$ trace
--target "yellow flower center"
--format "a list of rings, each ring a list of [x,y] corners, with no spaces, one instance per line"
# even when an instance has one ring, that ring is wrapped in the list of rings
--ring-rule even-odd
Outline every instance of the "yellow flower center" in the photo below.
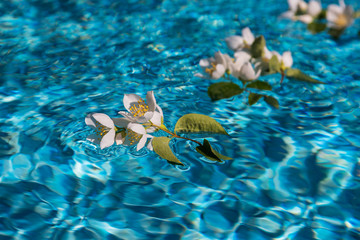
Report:
[[[146,112],[148,112],[149,108],[147,104],[145,104],[144,100],[140,99],[137,103],[135,103],[131,106],[129,110],[133,116],[137,117],[141,117],[145,115]]]
[[[129,145],[133,145],[138,142],[139,142],[139,141],[141,137],[141,135],[129,129],[127,131],[126,138],[128,139],[129,143]]]
[[[335,22],[336,25],[340,27],[346,27],[348,24],[348,20],[344,14],[340,14]]]
[[[98,137],[97,140],[100,140],[104,135],[108,133],[110,129],[98,123],[95,124],[97,125],[95,131]]]
[[[205,72],[209,74],[209,75],[213,75],[212,74],[216,69],[216,64],[215,63],[211,63],[211,67],[209,68],[205,68]]]

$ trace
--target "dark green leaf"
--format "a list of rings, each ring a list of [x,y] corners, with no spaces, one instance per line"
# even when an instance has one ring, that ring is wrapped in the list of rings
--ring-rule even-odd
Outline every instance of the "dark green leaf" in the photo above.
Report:
[[[184,165],[183,163],[178,160],[172,151],[169,145],[169,143],[171,139],[167,137],[154,137],[152,141],[153,148],[155,152],[156,153],[161,157],[165,159],[171,163],[174,164],[180,165]]]
[[[252,105],[259,101],[259,100],[264,96],[256,93],[252,93],[252,91],[249,95],[248,100],[249,105]]]
[[[325,23],[315,22],[313,22],[309,24],[308,23],[307,28],[311,33],[316,34],[321,32],[325,30],[327,26],[326,25]]]
[[[298,69],[291,69],[291,68],[287,70],[285,74],[289,79],[293,79],[297,80],[312,83],[314,83],[325,84],[322,82],[314,79],[302,72]]]
[[[322,10],[316,18],[319,20],[326,19],[326,12],[328,12],[324,9],[322,9]]]
[[[204,133],[206,132],[211,133],[226,134],[227,136],[227,133],[220,123],[219,123],[214,119],[210,117],[205,115],[192,113],[193,114],[187,114],[181,117],[177,122],[175,126],[175,130],[174,130],[176,133],[180,132],[189,133]]]
[[[210,98],[214,101],[226,98],[230,98],[231,97],[242,93],[243,91],[244,90],[240,88],[240,86],[234,83],[228,82],[218,82],[220,83],[215,83],[209,86],[208,90],[208,94]]]
[[[328,34],[329,34],[334,38],[336,39],[339,38],[345,29],[346,28],[338,29],[331,28],[328,30]]]
[[[232,158],[225,156],[221,154],[212,148],[209,142],[205,139],[204,140],[203,145],[196,147],[196,151],[204,156],[209,159],[213,161],[223,162],[221,161],[223,160],[232,160]]]
[[[258,81],[254,81],[247,85],[246,84],[246,88],[252,88],[262,90],[270,90],[271,92],[272,88],[271,85],[268,83],[263,81],[257,80]]]
[[[260,35],[262,36],[257,37],[254,41],[251,47],[251,54],[253,58],[257,58],[262,57],[264,52],[264,48],[266,44],[266,42],[264,36]]]
[[[265,96],[265,102],[271,106],[277,109],[279,108],[279,103],[277,99],[271,96]]]
[[[281,64],[278,59],[276,55],[273,55],[270,60],[269,63],[269,72],[270,74],[275,73],[281,72]]]

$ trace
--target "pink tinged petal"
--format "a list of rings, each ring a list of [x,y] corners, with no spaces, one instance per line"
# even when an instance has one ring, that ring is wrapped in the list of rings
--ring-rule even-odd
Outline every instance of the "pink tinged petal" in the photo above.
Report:
[[[244,44],[243,39],[241,36],[233,35],[235,36],[231,36],[225,39],[225,41],[227,45],[230,49],[234,51],[240,48],[243,48]]]
[[[147,139],[146,135],[143,135],[139,141],[137,145],[137,151],[138,151],[144,147],[146,143]]]
[[[116,134],[115,140],[117,145],[120,145],[124,143],[126,137],[123,137],[121,133],[117,133],[119,134]]]
[[[91,116],[100,124],[104,126],[112,129],[114,128],[114,124],[110,117],[108,115],[101,113],[95,113]]]
[[[255,72],[250,62],[246,62],[242,67],[240,72],[241,76],[243,79],[244,80],[254,80],[255,78]]]
[[[304,23],[308,24],[312,22],[313,22],[313,17],[310,15],[306,15],[308,14],[304,15],[298,16],[298,20]]]
[[[131,123],[128,125],[128,129],[132,130],[134,132],[142,135],[146,134],[146,131],[144,127],[140,124],[135,123]]]
[[[149,110],[147,110],[153,112],[155,110],[156,106],[156,100],[154,94],[154,92],[152,91],[148,91],[146,95],[146,102],[149,108]]]
[[[131,121],[129,119],[125,118],[114,118],[112,119],[115,125],[120,128],[127,128],[127,126]]]
[[[308,11],[309,15],[310,15],[314,17],[315,17],[320,14],[321,10],[322,10],[321,3],[317,1],[313,0],[311,0],[308,5]]]
[[[124,94],[123,102],[124,106],[126,109],[126,110],[130,112],[129,110],[132,105],[139,102],[139,101],[143,99],[139,96],[135,94]]]
[[[93,118],[92,115],[94,114],[92,113],[88,114],[87,115],[85,118],[85,121],[86,125],[87,125],[93,129],[97,128],[96,127],[96,123]]]
[[[283,63],[285,67],[290,68],[293,64],[293,59],[290,51],[287,51],[283,53],[282,58]]]
[[[212,78],[214,79],[218,79],[222,77],[224,75],[225,71],[225,67],[223,65],[219,64],[216,65],[216,69],[212,74]]]
[[[95,144],[99,144],[100,143],[100,139],[101,139],[100,135],[96,134],[92,134],[90,135],[86,138],[86,139],[91,142]]]
[[[113,145],[115,140],[115,130],[113,129],[112,128],[109,132],[104,135],[100,142],[100,148],[103,149],[109,147]]]
[[[255,38],[251,31],[247,26],[246,28],[242,29],[242,35],[245,41],[248,45],[250,45],[254,42]]]

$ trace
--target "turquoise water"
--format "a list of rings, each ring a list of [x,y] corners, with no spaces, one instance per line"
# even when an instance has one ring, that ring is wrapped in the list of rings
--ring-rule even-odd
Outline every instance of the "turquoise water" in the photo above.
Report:
[[[10,0],[0,2],[0,75],[0,239],[202,239],[360,239],[360,130],[359,126],[360,84],[360,56],[359,19],[336,42],[325,33],[311,35],[302,23],[279,20],[278,16],[287,9],[287,1],[216,0],[212,1],[158,0],[149,1],[81,0]],[[123,109],[122,100],[124,93],[134,93],[144,96],[150,90],[154,91],[158,103],[164,111],[165,125],[172,130],[178,118],[187,113],[198,113],[208,115],[220,122],[230,135],[207,138],[215,148],[234,159],[223,164],[210,163],[194,151],[196,145],[185,141],[174,141],[172,147],[178,158],[184,163],[185,167],[175,167],[145,148],[138,152],[132,147],[115,146],[102,150],[85,139],[91,132],[83,120],[88,112],[102,112],[114,117]],[[280,110],[273,109],[262,101],[250,107],[246,103],[246,94],[213,103],[207,95],[207,88],[213,82],[193,77],[199,71],[198,60],[211,56],[218,50],[229,53],[224,40],[228,36],[241,33],[241,28],[249,26],[254,34],[265,36],[268,48],[281,52],[291,50],[294,60],[293,66],[328,84],[316,85],[286,80],[279,86],[279,74],[260,78],[272,84],[274,95],[280,102]],[[359,1],[345,1],[359,10]],[[336,2],[323,1],[323,5]]]

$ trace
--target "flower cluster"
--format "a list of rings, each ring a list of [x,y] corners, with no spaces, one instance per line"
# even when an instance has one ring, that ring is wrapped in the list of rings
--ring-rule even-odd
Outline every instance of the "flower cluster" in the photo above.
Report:
[[[118,118],[111,118],[107,115],[102,113],[91,113],[86,116],[85,123],[96,132],[88,137],[87,140],[100,145],[100,148],[103,149],[111,146],[116,142],[117,145],[123,144],[121,145],[129,146],[137,144],[137,151],[144,147],[148,139],[150,139],[149,143],[147,147],[152,150],[151,138],[154,138],[147,133],[152,133],[157,130],[157,127],[162,125],[163,119],[163,113],[161,108],[156,103],[153,91],[148,91],[146,97],[146,102],[139,96],[135,94],[125,94],[123,100],[124,106],[128,112],[122,111],[118,113],[124,117]]]
[[[320,1],[314,0],[310,0],[308,3],[302,0],[288,0],[289,10],[280,16],[291,19],[295,21],[299,21],[308,24],[308,29],[315,33],[321,32],[327,28],[329,29],[329,33],[334,37],[339,37],[346,28],[353,24],[356,15],[352,6],[345,4],[344,0],[339,0],[339,4],[332,4],[328,5],[327,9],[323,9]],[[323,20],[326,20],[326,23],[323,23]]]
[[[260,75],[264,75],[269,73],[269,61],[274,55],[281,66],[281,70],[284,71],[292,66],[293,62],[292,56],[290,51],[286,51],[282,55],[275,51],[269,51],[265,44],[261,44],[260,41],[256,41],[255,37],[249,28],[247,27],[242,30],[242,36],[234,35],[225,39],[227,46],[234,51],[234,56],[233,58],[226,54],[219,52],[215,53],[214,57],[203,59],[200,60],[199,64],[203,70],[204,73],[196,73],[195,76],[211,79],[218,79],[227,74],[231,75],[236,78],[245,81],[253,81],[259,78]],[[258,45],[254,49],[254,44]],[[259,50],[260,54],[255,51]]]

